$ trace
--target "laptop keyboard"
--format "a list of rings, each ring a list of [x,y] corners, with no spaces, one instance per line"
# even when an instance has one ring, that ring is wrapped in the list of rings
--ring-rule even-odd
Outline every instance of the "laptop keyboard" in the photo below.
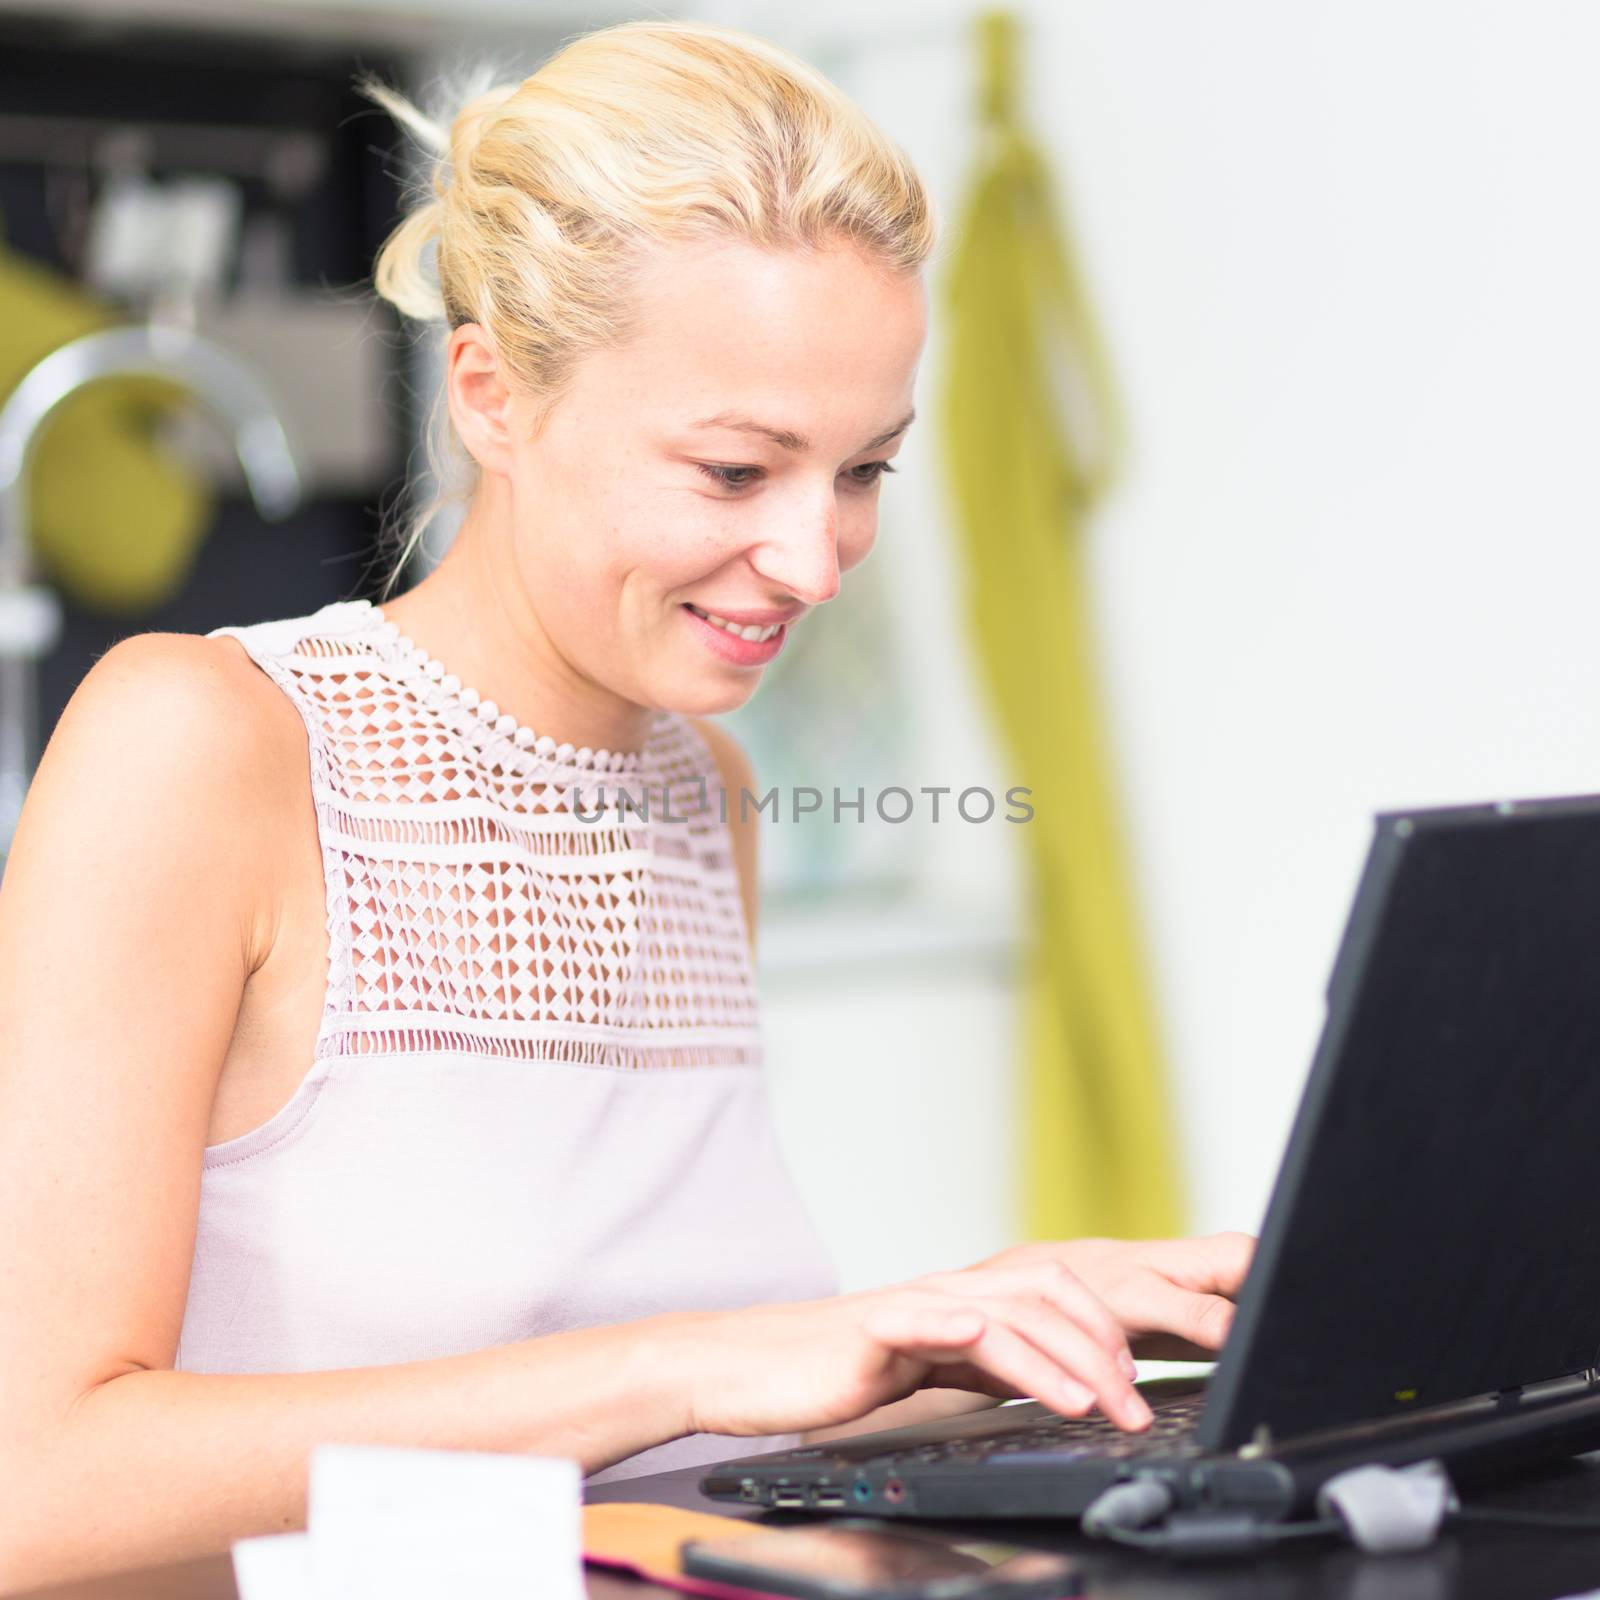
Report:
[[[1163,1400],[1153,1407],[1154,1419],[1150,1427],[1139,1434],[1125,1432],[1099,1413],[1079,1418],[1053,1416],[1023,1428],[1014,1428],[989,1435],[957,1437],[894,1452],[883,1459],[905,1459],[923,1462],[944,1461],[970,1463],[1021,1456],[1030,1458],[1045,1454],[1064,1457],[1088,1455],[1114,1459],[1159,1455],[1191,1456],[1200,1453],[1193,1437],[1205,1399],[1204,1391]]]

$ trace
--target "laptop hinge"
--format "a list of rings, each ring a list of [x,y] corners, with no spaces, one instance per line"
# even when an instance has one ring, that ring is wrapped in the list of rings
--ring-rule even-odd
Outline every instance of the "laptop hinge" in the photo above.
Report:
[[[1527,1402],[1540,1402],[1567,1394],[1582,1393],[1597,1387],[1597,1368],[1591,1367],[1559,1377],[1499,1391],[1495,1397],[1498,1407],[1503,1410],[1514,1409]]]
[[[1269,1425],[1262,1423],[1257,1425],[1250,1441],[1238,1448],[1237,1455],[1242,1459],[1256,1459],[1270,1454],[1272,1449],[1272,1434]]]
[[[1285,1441],[1276,1441],[1268,1424],[1257,1424],[1248,1442],[1234,1448],[1240,1459],[1257,1459],[1271,1454],[1280,1444],[1297,1449],[1357,1439],[1379,1440],[1386,1436],[1410,1431],[1421,1425],[1437,1424],[1477,1416],[1482,1417],[1548,1403],[1566,1396],[1574,1397],[1600,1389],[1600,1368],[1589,1367],[1564,1376],[1498,1392],[1491,1392],[1395,1416],[1333,1426],[1296,1435]]]

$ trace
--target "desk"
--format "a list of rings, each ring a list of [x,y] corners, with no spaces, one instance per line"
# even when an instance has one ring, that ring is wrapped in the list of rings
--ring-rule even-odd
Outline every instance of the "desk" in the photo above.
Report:
[[[1099,1600],[1342,1600],[1547,1600],[1600,1587],[1600,1534],[1476,1528],[1451,1534],[1426,1553],[1378,1558],[1320,1541],[1264,1558],[1180,1566],[1027,1524],[959,1524],[1005,1538],[1026,1531],[1026,1542],[1079,1554],[1090,1579],[1086,1594]],[[34,1592],[51,1600],[236,1600],[229,1557],[223,1556]],[[1599,1451],[1551,1467],[1494,1490],[1480,1490],[1469,1498],[1476,1505],[1600,1516],[1600,1455]],[[589,1492],[593,1501],[648,1500],[698,1509],[739,1513],[739,1508],[706,1501],[694,1486],[703,1469],[693,1468],[597,1486]],[[589,1578],[589,1600],[682,1600],[677,1591],[595,1571]]]

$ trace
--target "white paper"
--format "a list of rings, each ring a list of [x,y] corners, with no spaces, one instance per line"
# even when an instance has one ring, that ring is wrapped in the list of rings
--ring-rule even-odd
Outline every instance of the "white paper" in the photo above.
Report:
[[[581,1479],[576,1461],[512,1454],[328,1445],[319,1447],[312,1456],[308,1530],[314,1549],[318,1600],[439,1600],[439,1596],[472,1596],[476,1600],[582,1600]]]
[[[232,1552],[241,1600],[532,1600],[582,1600],[581,1477],[576,1461],[512,1454],[329,1445],[318,1447],[311,1458],[308,1532],[237,1541]]]
[[[304,1532],[248,1538],[233,1542],[232,1553],[235,1582],[240,1600],[318,1600],[310,1539]]]

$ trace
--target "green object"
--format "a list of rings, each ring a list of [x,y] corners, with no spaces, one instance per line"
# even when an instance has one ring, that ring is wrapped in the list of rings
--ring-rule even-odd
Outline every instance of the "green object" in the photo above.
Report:
[[[1114,800],[1097,682],[1084,559],[1084,523],[1113,476],[1123,431],[1113,385],[1053,203],[1048,173],[1015,112],[1017,25],[1010,13],[990,11],[978,20],[984,54],[982,150],[945,284],[948,354],[941,401],[944,447],[966,559],[971,624],[1012,768],[1006,781],[1031,787],[1034,818],[1021,827],[1031,866],[1022,1141],[1025,1225],[1032,1237],[1173,1235],[1182,1229],[1182,1203],[1159,1048]]]
[[[110,613],[136,615],[170,599],[184,584],[214,517],[214,492],[161,448],[152,433],[164,411],[189,402],[181,385],[148,376],[102,378],[67,397],[44,425],[34,445],[29,474],[30,540],[41,572],[81,604]],[[127,320],[49,270],[0,245],[0,403],[38,362],[71,339]]]

